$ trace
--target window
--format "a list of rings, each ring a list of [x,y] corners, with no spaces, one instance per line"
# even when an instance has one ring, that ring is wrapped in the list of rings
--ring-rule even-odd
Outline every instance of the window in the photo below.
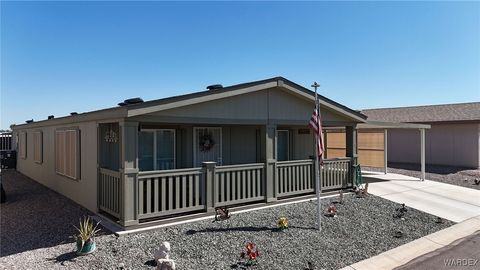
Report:
[[[21,132],[20,135],[19,148],[20,158],[25,159],[27,158],[27,133],[25,132]]]
[[[55,164],[56,172],[62,175],[75,179],[80,179],[80,143],[79,130],[73,129],[75,130],[56,130],[55,135]]]
[[[175,158],[175,129],[157,129],[155,130],[142,130],[139,134],[139,167],[141,171],[176,169]]]
[[[43,161],[43,133],[40,131],[38,131],[33,133],[33,151],[34,149],[33,157],[34,161],[41,164]]]
[[[280,161],[284,161],[289,160],[289,131],[287,130],[277,130],[277,160]]]

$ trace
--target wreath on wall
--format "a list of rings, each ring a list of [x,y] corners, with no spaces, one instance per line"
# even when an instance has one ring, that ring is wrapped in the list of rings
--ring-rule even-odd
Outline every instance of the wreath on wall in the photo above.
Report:
[[[213,137],[211,133],[206,133],[200,137],[199,147],[202,152],[207,152],[211,150],[214,147],[215,143],[215,142],[212,137]]]

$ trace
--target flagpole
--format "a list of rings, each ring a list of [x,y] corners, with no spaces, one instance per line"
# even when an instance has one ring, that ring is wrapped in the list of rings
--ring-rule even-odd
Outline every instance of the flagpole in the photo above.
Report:
[[[318,150],[319,148],[319,144],[318,146],[319,140],[315,138],[315,173],[317,205],[318,230],[321,231],[321,216],[322,214],[320,197],[321,191],[321,182],[319,170],[319,154]],[[320,105],[318,100],[317,89],[317,88],[321,86],[316,82],[314,82],[311,87],[315,88],[315,106],[317,114],[316,117],[318,118],[316,119],[319,127],[321,125],[319,117],[320,113]],[[320,137],[323,134],[319,134]]]

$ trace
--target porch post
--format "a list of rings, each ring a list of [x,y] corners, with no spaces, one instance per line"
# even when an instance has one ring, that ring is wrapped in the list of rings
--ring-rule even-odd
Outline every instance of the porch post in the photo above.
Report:
[[[205,208],[207,212],[212,212],[214,211],[215,203],[215,196],[216,196],[214,187],[216,162],[203,162],[202,164],[204,172],[204,178],[205,182],[204,187]]]
[[[352,168],[354,168],[358,165],[357,142],[357,127],[355,123],[354,125],[346,127],[346,156],[351,158],[352,166]],[[351,178],[352,184],[356,183],[356,174],[352,171],[351,175],[353,176]]]
[[[120,168],[122,184],[121,208],[120,223],[124,226],[129,226],[138,224],[137,209],[137,186],[138,182],[137,179],[139,170],[138,167],[138,154],[137,150],[138,142],[138,130],[139,122],[131,122],[123,121],[119,123],[120,127],[120,149],[121,155],[120,164]]]
[[[421,176],[420,178],[423,182],[425,179],[425,129],[421,128],[423,129],[420,129],[420,137],[421,135],[420,142],[421,142],[420,144],[421,150],[420,148],[421,154]]]
[[[384,129],[384,174],[387,174],[388,172],[388,129]]]
[[[264,188],[265,192],[266,202],[276,201],[276,192],[277,194],[275,176],[276,154],[276,125],[269,125],[262,127],[262,144],[263,148],[262,155],[262,159],[265,163],[265,175]]]

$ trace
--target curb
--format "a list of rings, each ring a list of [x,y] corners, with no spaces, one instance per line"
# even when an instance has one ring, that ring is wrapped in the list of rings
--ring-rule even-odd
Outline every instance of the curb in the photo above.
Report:
[[[480,215],[466,220],[445,229],[436,232],[413,241],[370,258],[364,260],[343,268],[339,270],[360,270],[393,269],[403,265],[421,256],[450,245],[458,240],[474,234],[480,230]]]

